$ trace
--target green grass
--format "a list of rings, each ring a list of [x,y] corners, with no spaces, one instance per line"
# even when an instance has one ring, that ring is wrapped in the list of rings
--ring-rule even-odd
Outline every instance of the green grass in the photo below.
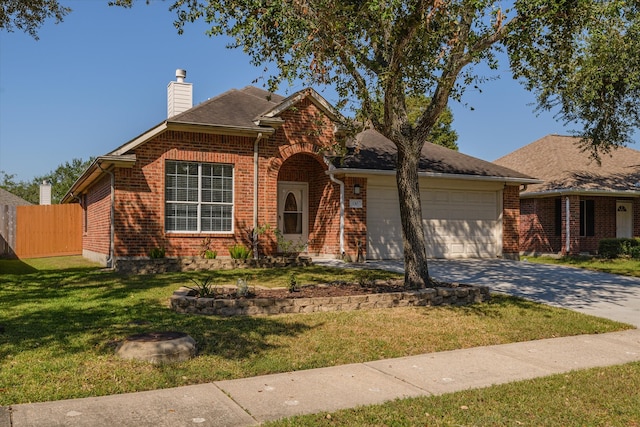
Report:
[[[568,335],[609,332],[629,327],[617,323],[509,297],[495,296],[491,302],[464,307],[412,308],[262,317],[189,316],[175,313],[168,308],[168,299],[174,291],[194,277],[201,279],[209,275],[219,284],[233,284],[238,277],[248,277],[251,285],[286,286],[293,271],[301,284],[336,280],[355,280],[359,272],[318,267],[259,270],[228,270],[211,273],[178,273],[126,276],[103,270],[79,258],[0,261],[0,324],[4,330],[0,335],[0,405],[112,394],[170,387],[265,374],[359,362],[431,352]],[[184,363],[162,366],[118,359],[114,353],[117,344],[131,334],[174,330],[189,333],[198,343],[198,357]],[[392,274],[380,272],[381,277]]]
[[[640,277],[640,260],[636,259],[603,259],[592,257],[568,257],[556,258],[543,256],[539,257],[528,256],[523,258],[530,262],[562,265],[575,267],[614,274],[637,277]]]
[[[531,426],[640,426],[640,361],[623,365],[579,371],[484,388],[442,395],[398,400],[384,404],[344,410],[328,414],[324,413],[295,417],[264,424],[269,427],[288,426]]]

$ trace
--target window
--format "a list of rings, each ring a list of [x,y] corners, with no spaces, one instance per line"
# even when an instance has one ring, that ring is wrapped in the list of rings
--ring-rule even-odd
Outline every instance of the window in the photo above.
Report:
[[[580,236],[595,236],[595,222],[594,218],[595,206],[594,200],[580,200]]]
[[[233,232],[233,165],[167,161],[165,176],[165,227],[167,231],[180,232]]]
[[[562,199],[560,198],[556,198],[555,201],[555,235],[557,236],[561,236],[562,232],[563,225],[562,222]]]

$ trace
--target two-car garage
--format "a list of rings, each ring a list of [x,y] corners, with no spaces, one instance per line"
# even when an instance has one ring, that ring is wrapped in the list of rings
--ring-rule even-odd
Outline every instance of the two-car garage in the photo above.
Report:
[[[427,256],[435,258],[494,258],[502,255],[502,193],[503,183],[461,180],[452,180],[432,178],[421,178],[421,200],[424,226],[427,243]],[[367,191],[367,259],[401,259],[403,254],[402,232],[396,184],[394,177],[372,177],[368,180]]]

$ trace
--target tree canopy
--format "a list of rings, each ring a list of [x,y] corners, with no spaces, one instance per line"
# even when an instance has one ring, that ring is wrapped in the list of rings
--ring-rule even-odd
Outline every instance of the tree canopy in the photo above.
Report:
[[[72,10],[62,5],[56,0],[0,0],[0,28],[12,33],[16,29],[23,31],[27,33],[37,40],[39,28],[43,25],[46,20],[53,18],[56,23],[62,22],[64,17]]]
[[[396,171],[403,235],[406,284],[411,287],[430,285],[423,230],[417,167],[421,149],[450,99],[461,100],[466,88],[480,85],[485,77],[476,73],[477,65],[486,64],[490,69],[497,70],[499,53],[506,51],[513,76],[536,94],[538,108],[556,111],[557,119],[577,125],[585,148],[597,157],[600,152],[631,142],[633,133],[640,123],[639,107],[640,67],[638,21],[639,1],[619,0],[516,0],[505,2],[485,0],[174,0],[169,8],[177,13],[176,26],[180,33],[187,23],[203,19],[210,25],[209,36],[225,34],[233,38],[232,47],[240,47],[257,67],[275,65],[267,84],[272,91],[281,82],[301,79],[311,84],[332,85],[341,97],[339,108],[356,99],[372,127],[394,142],[398,150]],[[431,100],[415,123],[409,119],[408,98],[422,94]],[[375,112],[376,99],[382,99],[384,113],[379,117]],[[130,6],[134,0],[116,0],[114,4]]]

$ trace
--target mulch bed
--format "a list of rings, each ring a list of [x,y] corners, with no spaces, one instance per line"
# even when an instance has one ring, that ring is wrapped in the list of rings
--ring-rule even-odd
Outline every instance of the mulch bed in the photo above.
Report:
[[[218,299],[261,298],[283,299],[290,298],[306,298],[329,297],[360,295],[382,293],[402,292],[408,290],[404,285],[404,281],[398,278],[397,280],[379,281],[366,285],[361,285],[357,283],[337,282],[315,285],[311,284],[298,286],[295,291],[291,292],[288,288],[272,288],[250,287],[248,296],[238,296],[235,288],[227,288],[217,289],[214,296],[209,296]],[[436,286],[443,287],[456,287],[460,285],[456,284],[438,282]]]

